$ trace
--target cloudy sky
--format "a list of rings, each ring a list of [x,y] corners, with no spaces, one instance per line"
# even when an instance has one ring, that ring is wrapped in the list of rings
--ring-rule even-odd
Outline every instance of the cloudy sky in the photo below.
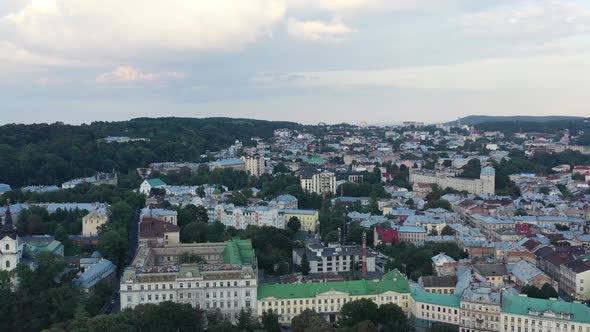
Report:
[[[78,123],[99,120],[121,120],[141,116],[242,117],[315,123],[320,122],[380,123],[413,120],[437,122],[472,114],[509,115],[590,115],[590,1],[584,0],[168,0],[0,0],[0,123],[63,122]]]

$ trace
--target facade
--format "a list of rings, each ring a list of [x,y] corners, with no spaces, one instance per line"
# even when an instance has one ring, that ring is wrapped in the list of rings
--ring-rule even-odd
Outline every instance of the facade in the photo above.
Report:
[[[449,295],[454,293],[455,286],[456,282],[456,278],[449,276],[421,276],[418,281],[418,283],[426,292],[433,293]]]
[[[285,225],[291,219],[289,218],[296,217],[300,221],[301,225],[301,230],[306,232],[310,234],[316,233],[319,221],[319,212],[316,210],[298,210],[288,209],[282,211],[284,217]]]
[[[324,171],[310,175],[304,176],[303,174],[300,178],[301,186],[305,191],[315,193],[321,195],[331,193],[333,194],[336,193],[336,177],[335,173],[325,170]]]
[[[460,322],[461,332],[482,331],[500,331],[501,293],[498,289],[493,288],[484,284],[473,284],[463,292],[461,297]]]
[[[449,187],[461,191],[466,191],[473,194],[486,194],[495,195],[495,171],[493,167],[488,166],[483,168],[482,168],[479,179],[472,179],[456,177],[449,174],[427,170],[410,169],[409,178],[409,182],[412,184],[436,184],[443,189]]]
[[[257,177],[261,175],[265,172],[265,161],[263,156],[259,155],[260,156],[243,156],[239,159],[244,162],[246,172],[250,174],[252,176],[257,176]]]
[[[447,295],[436,293],[427,292],[419,289],[414,289],[412,292],[412,299],[410,307],[411,315],[417,328],[430,328],[433,323],[437,322],[454,325],[458,326],[460,317],[460,298],[453,295]]]
[[[504,294],[502,297],[501,314],[501,328],[496,331],[509,332],[515,331],[544,332],[557,331],[590,332],[590,308],[583,304],[579,303],[531,298],[524,296],[516,296]]]
[[[140,222],[139,229],[139,243],[160,244],[166,245],[173,244],[179,244],[180,242],[179,236],[180,232],[180,228],[175,225],[158,219],[150,218],[145,218]]]
[[[109,218],[109,212],[107,206],[103,205],[88,214],[82,218],[82,236],[94,236],[98,235],[98,231],[99,227],[107,223]]]
[[[398,271],[392,271],[385,275],[381,281],[358,280],[335,282],[291,284],[263,284],[259,286],[258,291],[257,313],[260,317],[264,311],[272,310],[279,314],[279,322],[284,325],[290,325],[293,318],[307,309],[314,310],[326,318],[330,322],[338,322],[341,306],[348,302],[364,298],[370,299],[378,305],[393,303],[401,307],[404,311],[408,312],[411,296],[408,281]]]
[[[257,289],[257,264],[250,240],[231,240],[226,242],[195,244],[180,244],[157,247],[140,246],[131,265],[125,269],[120,284],[121,309],[132,308],[139,304],[173,301],[179,303],[189,303],[194,307],[206,310],[219,309],[224,316],[232,321],[236,321],[242,308],[256,309]],[[203,259],[206,263],[193,263]]]
[[[559,288],[560,294],[566,298],[572,300],[581,300],[585,301],[590,299],[590,261],[584,260],[574,260],[560,266],[560,272]]]

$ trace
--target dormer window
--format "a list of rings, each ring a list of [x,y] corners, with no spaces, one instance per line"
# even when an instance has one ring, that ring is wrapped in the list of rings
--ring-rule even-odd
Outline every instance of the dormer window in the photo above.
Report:
[[[7,251],[8,251],[10,247],[9,244],[6,244],[5,247]]]

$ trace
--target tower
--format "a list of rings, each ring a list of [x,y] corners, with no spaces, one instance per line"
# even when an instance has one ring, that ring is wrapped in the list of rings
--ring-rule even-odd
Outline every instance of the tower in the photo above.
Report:
[[[13,224],[12,217],[9,204],[7,206],[5,214],[4,223],[0,229],[0,270],[10,271],[15,269],[20,260],[21,255],[19,250],[18,237],[16,230]]]

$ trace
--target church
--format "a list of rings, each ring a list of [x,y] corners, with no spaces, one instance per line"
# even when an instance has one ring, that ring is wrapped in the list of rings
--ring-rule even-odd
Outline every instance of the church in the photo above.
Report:
[[[16,268],[17,265],[20,261],[22,254],[19,243],[19,238],[17,234],[16,229],[13,224],[12,217],[10,210],[10,206],[8,206],[5,215],[4,223],[0,229],[0,270],[7,271],[11,271]]]

